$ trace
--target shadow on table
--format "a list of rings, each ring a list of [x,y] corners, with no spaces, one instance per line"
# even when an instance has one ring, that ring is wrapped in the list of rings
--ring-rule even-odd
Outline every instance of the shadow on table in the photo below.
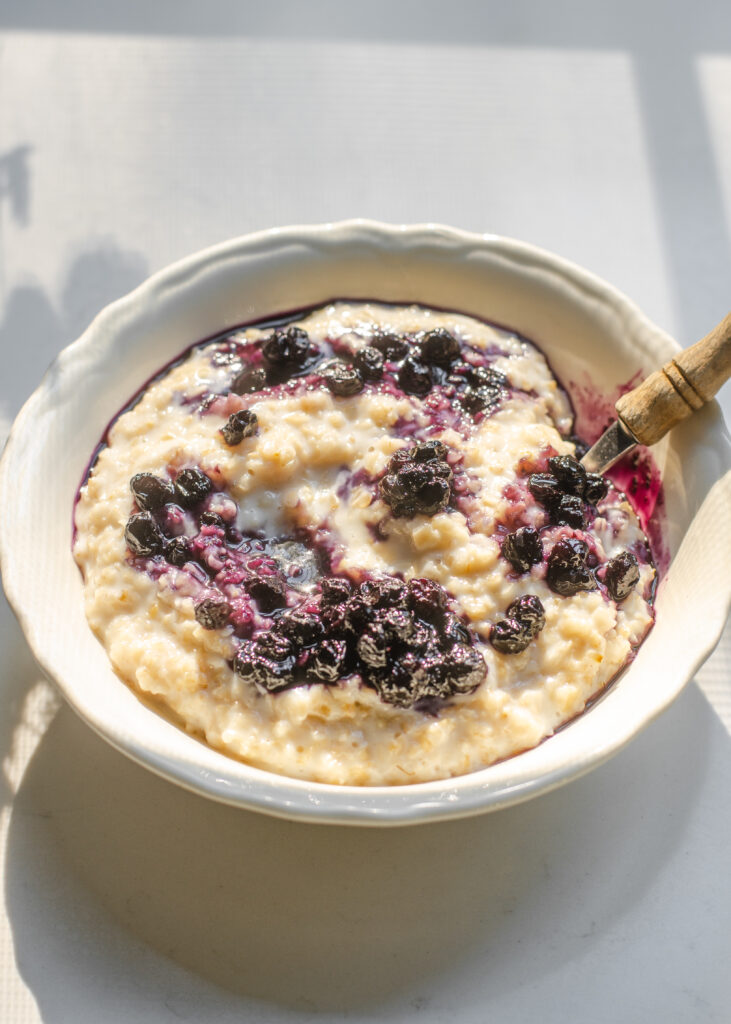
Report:
[[[731,44],[731,20],[725,3],[705,4],[701,15],[696,5],[668,4],[663,0],[615,0],[610,4],[578,4],[505,3],[500,0],[444,4],[434,0],[374,0],[358,7],[357,17],[339,0],[313,0],[308,4],[287,0],[274,4],[235,3],[230,0],[211,0],[205,5],[186,0],[176,3],[174,19],[164,5],[134,2],[109,6],[86,0],[67,0],[63,4],[24,0],[5,0],[0,17],[2,27],[28,31],[143,35],[153,37],[216,37],[269,40],[449,46],[524,48],[553,48],[568,52],[626,53],[631,60],[657,211],[681,341],[686,345],[704,334],[728,309],[727,277],[731,261],[731,248],[719,171],[709,127],[700,59],[708,54],[723,54]],[[602,222],[602,209],[596,209],[596,222],[587,229],[608,232],[612,226]],[[602,132],[601,110],[586,132]],[[495,223],[483,226],[494,231]]]
[[[160,1001],[166,992],[177,991],[182,1005],[189,980],[171,961],[209,983],[258,1002],[319,1013],[344,1012],[407,1000],[412,1009],[423,1009],[446,976],[476,971],[490,1001],[585,955],[615,921],[640,903],[680,844],[706,772],[711,733],[723,729],[697,689],[690,687],[669,712],[608,765],[552,794],[508,810],[465,821],[392,830],[367,830],[288,823],[206,801],[155,777],[106,746],[66,708],[54,719],[29,765],[12,809],[7,856],[7,901],[19,969],[48,1024],[90,1019],[109,970],[134,978],[142,999]],[[697,913],[692,887],[678,893],[672,920]],[[137,952],[145,943],[163,955],[152,962]]]
[[[63,347],[76,339],[104,306],[125,294],[142,282],[147,275],[147,264],[138,253],[120,250],[110,239],[100,239],[78,253],[72,260],[64,279],[58,303],[54,302],[42,288],[32,283],[20,285],[14,288],[3,302],[3,314],[0,320],[0,352],[3,356],[2,397],[0,411],[11,417],[15,415],[25,399],[40,381],[44,371]]]

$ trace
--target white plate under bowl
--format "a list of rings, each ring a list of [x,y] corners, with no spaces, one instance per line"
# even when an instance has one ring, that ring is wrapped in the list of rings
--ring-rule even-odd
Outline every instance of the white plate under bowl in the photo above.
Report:
[[[613,755],[674,699],[716,645],[731,601],[731,449],[715,402],[676,430],[654,451],[662,473],[667,515],[665,540],[674,560],[657,593],[657,623],[629,669],[594,707],[535,749],[481,771],[454,779],[397,787],[341,787],[289,779],[244,765],[206,747],[149,709],[119,680],[84,619],[81,578],[71,555],[72,505],[85,467],[110,418],[151,375],[190,344],[244,322],[341,297],[416,302],[458,310],[506,325],[538,342],[562,380],[577,380],[585,371],[608,393],[637,374],[653,371],[679,348],[612,287],[561,259],[528,245],[490,235],[480,236],[434,225],[398,226],[353,220],[341,224],[284,228],[251,235],[206,250],[168,268],[102,312],[80,339],[63,351],[18,416],[0,466],[0,555],[5,589],[38,662],[84,720],[113,745],[153,771],[207,797],[285,817],[321,822],[393,825],[466,816],[515,803],[570,781]]]

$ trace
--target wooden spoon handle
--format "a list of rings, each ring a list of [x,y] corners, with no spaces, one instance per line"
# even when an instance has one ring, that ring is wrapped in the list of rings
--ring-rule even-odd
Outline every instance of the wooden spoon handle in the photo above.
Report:
[[[621,422],[640,443],[648,446],[656,443],[674,426],[710,400],[731,375],[731,312],[710,333],[667,363],[662,369],[653,373],[636,388],[619,399],[615,407]]]

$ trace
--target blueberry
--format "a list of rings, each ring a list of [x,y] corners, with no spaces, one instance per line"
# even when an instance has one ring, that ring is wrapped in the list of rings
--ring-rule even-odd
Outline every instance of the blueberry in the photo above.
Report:
[[[419,349],[422,362],[428,364],[435,364],[447,368],[460,354],[460,342],[444,328],[437,328],[424,335],[419,342]]]
[[[630,551],[624,551],[610,560],[606,565],[604,583],[608,590],[611,597],[617,602],[624,600],[632,591],[638,582],[640,577],[639,566],[636,558]]]
[[[366,604],[374,608],[405,607],[408,593],[405,583],[396,577],[382,577],[364,581],[359,588],[359,595]]]
[[[481,653],[473,647],[463,643],[455,643],[446,653],[443,663],[443,668],[451,693],[466,693],[475,689],[483,680],[487,674],[487,666]]]
[[[227,422],[220,431],[227,445],[235,446],[241,443],[243,439],[252,436],[258,432],[258,419],[255,413],[247,409],[232,413]]]
[[[284,581],[276,576],[251,576],[244,582],[244,586],[248,593],[257,602],[260,612],[267,614],[286,606],[286,587]]]
[[[539,474],[535,473],[530,475],[528,483],[528,488],[535,499],[541,504],[548,508],[550,508],[559,502],[562,496],[562,492],[555,477],[549,474]]]
[[[510,563],[517,573],[527,573],[532,565],[542,563],[543,553],[539,532],[534,528],[527,525],[506,536],[501,547],[501,552],[504,558]]]
[[[321,584],[322,606],[341,604],[345,602],[351,597],[352,591],[352,586],[349,581],[340,577],[329,577],[322,580]]]
[[[327,684],[334,684],[341,676],[345,674],[347,657],[347,644],[342,640],[331,638],[325,638],[312,651],[306,666],[307,679],[312,682],[321,682]]]
[[[457,616],[450,613],[444,615],[443,623],[439,626],[438,633],[440,641],[444,647],[456,644],[471,646],[473,639],[468,628],[463,624]]]
[[[163,535],[150,512],[142,512],[131,516],[126,525],[125,532],[125,539],[128,546],[134,555],[146,557],[156,555],[163,550],[164,540]]]
[[[394,516],[399,517],[420,514],[432,516],[447,507],[451,493],[450,481],[431,466],[432,465],[409,465],[395,474],[388,475],[382,479],[379,486],[382,499],[390,508]]]
[[[175,501],[184,508],[191,508],[203,501],[213,490],[213,484],[209,477],[198,468],[189,468],[181,471],[175,479]]]
[[[517,620],[529,634],[533,638],[545,627],[545,613],[543,605],[539,598],[534,595],[528,594],[515,599],[508,607],[506,611],[506,618]]]
[[[218,513],[211,511],[205,511],[200,516],[199,522],[201,526],[205,525],[214,526],[220,529],[226,529],[226,525],[224,520]]]
[[[294,659],[295,653],[291,640],[273,628],[268,631],[260,634],[256,638],[255,643],[257,654],[275,661],[283,662],[289,659]]]
[[[266,387],[267,383],[267,377],[266,370],[262,367],[246,367],[234,380],[230,389],[234,394],[241,395],[254,393],[259,391]]]
[[[307,332],[297,326],[291,326],[286,329],[278,329],[264,341],[262,348],[262,355],[266,363],[273,368],[301,368],[308,360],[310,353],[310,341]]]
[[[556,479],[559,487],[565,494],[574,495],[579,497],[583,496],[586,482],[586,472],[583,466],[571,455],[549,457],[548,464],[552,474]]]
[[[394,334],[388,333],[376,335],[371,342],[371,346],[375,348],[382,353],[385,359],[389,361],[400,361],[406,356],[409,350],[409,345],[405,339]]]
[[[192,555],[189,541],[184,537],[180,536],[172,539],[166,542],[164,548],[164,557],[172,566],[181,567],[191,560]]]
[[[359,593],[355,593],[348,601],[346,605],[337,607],[342,607],[344,616],[344,625],[347,631],[357,636],[362,632],[370,621],[374,610],[363,599]]]
[[[145,510],[158,510],[166,504],[174,501],[175,495],[173,485],[168,481],[149,473],[140,473],[133,476],[130,481],[130,489],[140,509]]]
[[[426,462],[445,461],[448,453],[448,448],[444,443],[438,440],[433,439],[417,442],[413,447],[400,450],[406,453],[410,461],[422,463]]]
[[[501,372],[493,367],[484,365],[476,366],[469,365],[466,375],[467,382],[474,388],[486,387],[493,390],[498,390],[507,387],[508,383],[507,377]]]
[[[381,629],[371,626],[359,637],[356,647],[358,655],[364,665],[372,669],[384,668],[388,661],[390,642],[385,632]]]
[[[195,617],[198,623],[206,630],[219,630],[228,624],[231,614],[231,606],[224,598],[206,598],[198,603],[195,607]]]
[[[355,367],[358,371],[364,381],[371,382],[375,382],[381,379],[383,375],[384,361],[384,355],[379,349],[373,346],[366,346],[358,351],[355,355],[353,361]]]
[[[408,584],[409,605],[416,616],[431,623],[439,625],[443,622],[447,606],[447,592],[435,581],[425,578],[413,578]]]
[[[498,405],[502,397],[502,393],[500,387],[486,386],[474,388],[469,388],[464,391],[460,398],[461,403],[464,409],[473,415],[480,412],[493,408]]]
[[[403,610],[396,608],[377,609],[373,615],[371,625],[380,630],[388,637],[391,643],[402,642],[412,646],[415,632],[415,624],[412,616]]]
[[[342,397],[351,396],[363,390],[363,380],[359,372],[352,366],[339,362],[328,365],[322,372],[322,376],[327,387],[334,395]]]
[[[577,496],[570,494],[563,494],[556,505],[551,508],[551,516],[554,522],[561,525],[566,525],[576,529],[583,529],[585,526],[585,512],[582,500]]]
[[[373,687],[384,702],[399,707],[406,708],[411,707],[417,698],[417,685],[423,678],[425,674],[423,668],[420,674],[421,662],[410,652],[402,658],[389,663],[387,667],[367,672],[365,677],[368,684]]]
[[[404,393],[423,397],[431,390],[433,383],[432,374],[430,368],[417,360],[413,356],[409,356],[403,362],[398,373],[398,383]]]
[[[279,660],[265,655],[258,640],[243,642],[236,653],[233,664],[234,670],[240,677],[256,686],[262,692],[275,692],[291,685],[294,680],[293,672],[295,664],[295,659],[292,653]]]
[[[499,652],[505,654],[515,654],[523,652],[530,645],[532,638],[530,633],[520,621],[508,617],[495,623],[491,627],[489,637],[490,644]]]
[[[604,477],[599,474],[593,473],[587,473],[584,491],[584,500],[594,506],[595,506],[607,495],[609,487],[608,481]]]
[[[551,590],[563,596],[571,596],[580,592],[594,590],[597,586],[596,580],[586,565],[588,546],[578,538],[563,538],[553,548],[547,560],[546,580]]]
[[[278,619],[275,625],[275,630],[292,642],[296,647],[301,648],[310,646],[322,637],[324,633],[324,628],[321,620],[318,616],[299,609],[295,609]]]

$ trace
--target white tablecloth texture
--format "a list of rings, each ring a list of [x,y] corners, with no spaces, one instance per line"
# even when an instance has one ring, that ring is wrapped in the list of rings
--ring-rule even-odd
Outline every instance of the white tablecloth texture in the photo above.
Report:
[[[722,3],[595,2],[323,2],[100,3],[5,0],[0,14],[0,440],[53,357],[82,331],[100,308],[164,265],[199,248],[257,228],[361,216],[402,223],[432,221],[529,240],[579,263],[618,286],[685,346],[700,337],[731,308],[731,7]],[[41,676],[11,613],[0,595],[0,777],[4,914],[0,919],[0,1020],[5,1024],[144,1024],[314,1021],[587,1024],[731,1021],[731,632],[669,711],[609,763],[577,782],[519,807],[466,821],[387,831],[297,825],[213,804],[159,780],[108,747],[75,717]],[[719,395],[728,422],[731,388]]]

